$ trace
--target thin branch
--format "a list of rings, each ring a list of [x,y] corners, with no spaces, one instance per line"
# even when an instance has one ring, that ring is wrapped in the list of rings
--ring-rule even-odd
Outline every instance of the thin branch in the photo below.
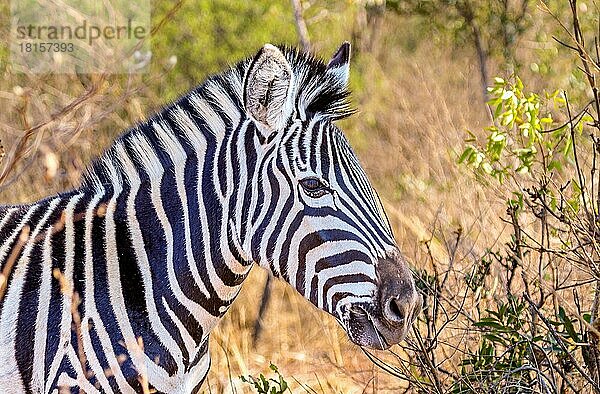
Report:
[[[300,42],[303,50],[307,52],[310,51],[311,47],[309,35],[307,27],[304,19],[302,13],[302,7],[301,0],[291,0],[292,6],[294,10],[294,15],[296,27]]]
[[[562,351],[566,354],[577,370],[592,386],[596,392],[600,392],[600,387],[597,382],[592,379],[581,367],[578,362],[571,353],[566,347],[563,341],[562,337],[559,336],[554,327],[543,314],[542,314],[537,306],[530,298],[525,292],[523,295],[525,300],[529,303],[531,307],[542,321]]]

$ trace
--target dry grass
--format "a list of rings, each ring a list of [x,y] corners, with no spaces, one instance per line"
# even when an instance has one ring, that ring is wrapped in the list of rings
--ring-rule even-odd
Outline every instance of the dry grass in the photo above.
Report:
[[[383,44],[374,47],[373,53],[363,53],[354,65],[353,75],[368,74],[353,98],[361,113],[342,124],[362,162],[383,199],[401,249],[411,259],[414,266],[431,268],[427,246],[437,261],[448,262],[452,232],[461,228],[465,241],[454,271],[467,272],[479,250],[500,240],[505,229],[498,219],[504,208],[493,191],[484,191],[468,172],[455,164],[466,130],[478,130],[490,121],[479,96],[480,86],[474,54],[467,51],[457,53],[430,43],[422,45],[413,53]],[[251,334],[265,277],[265,272],[254,269],[238,300],[213,334],[211,344],[212,368],[203,390],[213,393],[230,392],[249,393],[251,389],[240,381],[239,375],[268,373],[269,362],[276,364],[296,392],[302,392],[298,381],[319,393],[395,393],[407,384],[383,372],[373,365],[358,348],[350,343],[335,321],[313,307],[293,290],[277,280],[261,338],[256,348],[252,347]],[[31,151],[22,161],[14,173],[20,176],[0,190],[0,203],[31,201],[75,185],[86,163],[104,147],[125,127],[160,105],[161,100],[145,87],[161,74],[129,78],[112,77],[99,86],[98,92],[66,117],[32,136]],[[0,84],[0,136],[9,153],[25,128],[48,119],[48,115],[85,93],[91,82],[68,76],[16,76],[8,74]],[[395,20],[383,24],[383,35],[396,31]],[[457,344],[466,338],[455,333]],[[389,352],[383,357],[394,358]]]
[[[484,192],[469,172],[456,166],[456,156],[462,145],[466,129],[478,130],[489,121],[479,95],[478,75],[474,59],[469,56],[456,57],[444,49],[425,46],[410,54],[394,53],[382,46],[376,53],[363,55],[353,73],[369,70],[377,84],[365,84],[364,90],[355,92],[355,100],[360,113],[343,126],[373,182],[383,199],[401,249],[411,259],[414,266],[432,269],[424,241],[428,241],[433,254],[438,261],[446,262],[453,231],[462,227],[468,240],[456,267],[456,272],[467,272],[472,265],[474,251],[467,248],[493,244],[501,235],[503,227],[497,218],[504,208],[494,193]],[[407,384],[374,367],[358,347],[351,345],[338,325],[281,282],[275,286],[262,339],[255,350],[250,347],[251,328],[258,309],[256,300],[260,297],[265,274],[255,269],[237,302],[213,335],[213,367],[209,376],[209,387],[218,392],[231,392],[232,383],[239,392],[251,392],[236,379],[230,380],[228,376],[259,372],[268,373],[269,360],[277,365],[284,376],[292,377],[321,393],[395,393]],[[303,392],[296,384],[293,392]],[[439,231],[432,237],[434,226]]]
[[[409,56],[388,56],[385,48],[380,48],[381,54],[364,54],[361,66],[372,70],[381,82],[378,86],[365,85],[365,90],[356,92],[355,101],[361,113],[343,125],[373,182],[383,198],[401,249],[413,260],[415,267],[423,264],[423,241],[430,238],[431,228],[436,215],[448,230],[460,226],[467,228],[475,241],[480,238],[482,229],[492,221],[495,213],[469,174],[458,169],[454,163],[465,129],[478,129],[486,119],[483,106],[473,93],[478,91],[476,68],[468,57],[455,58],[439,48],[424,47]],[[283,283],[276,281],[262,337],[256,348],[252,348],[251,333],[266,274],[259,269],[254,269],[238,300],[211,337],[212,368],[204,390],[208,392],[252,392],[239,380],[239,375],[268,373],[269,362],[275,363],[295,391],[300,390],[296,380],[320,393],[394,393],[407,384],[382,372],[365,357],[361,350],[349,342],[345,334],[334,320],[315,308]],[[30,201],[75,185],[87,161],[107,145],[119,130],[152,108],[153,98],[137,100],[134,92],[122,92],[116,85],[105,88],[55,128],[35,136],[39,150],[30,164],[23,159],[25,170],[13,184],[0,193],[0,200],[5,203]],[[3,136],[4,145],[11,147],[21,128],[17,120],[8,116],[24,105],[41,111],[26,110],[30,123],[45,117],[43,109],[50,105],[59,108],[85,91],[83,86],[66,94],[52,87],[52,81],[37,81],[38,85],[4,91]],[[441,240],[435,240],[432,247],[441,260],[446,253]],[[62,83],[79,83],[68,77]],[[145,83],[141,80],[128,83],[133,86]],[[430,56],[432,49],[439,53],[439,57]]]

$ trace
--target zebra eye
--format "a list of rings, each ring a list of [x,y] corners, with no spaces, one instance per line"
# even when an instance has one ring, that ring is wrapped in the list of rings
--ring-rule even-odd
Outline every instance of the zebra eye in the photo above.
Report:
[[[300,179],[300,183],[303,188],[311,197],[316,198],[320,197],[327,194],[328,190],[327,186],[318,178],[314,177],[309,177],[301,180]]]

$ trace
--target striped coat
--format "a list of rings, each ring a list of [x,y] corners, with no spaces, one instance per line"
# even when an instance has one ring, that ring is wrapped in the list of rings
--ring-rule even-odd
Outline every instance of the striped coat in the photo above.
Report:
[[[349,46],[345,43],[327,65],[310,55],[269,45],[224,73],[211,78],[152,117],[123,133],[87,170],[79,187],[28,205],[0,207],[0,265],[7,276],[0,278],[0,393],[54,393],[63,388],[69,391],[135,393],[150,387],[165,393],[197,392],[209,369],[208,335],[233,302],[253,263],[259,264],[285,280],[318,307],[332,314],[356,344],[383,349],[404,338],[420,302],[406,263],[398,252],[381,204],[347,142],[332,122],[349,115],[347,84]]]

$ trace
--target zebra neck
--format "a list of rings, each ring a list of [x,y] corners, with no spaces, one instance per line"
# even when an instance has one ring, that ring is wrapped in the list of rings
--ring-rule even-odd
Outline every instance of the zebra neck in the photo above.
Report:
[[[249,254],[244,251],[241,232],[245,225],[239,213],[244,206],[244,192],[250,183],[248,179],[249,169],[256,161],[255,130],[248,127],[249,122],[240,108],[241,83],[225,86],[210,80],[204,85],[165,108],[161,112],[120,136],[89,169],[84,177],[81,189],[87,193],[113,195],[115,216],[127,221],[128,226],[138,221],[143,234],[146,229],[162,235],[165,240],[160,242],[164,249],[172,251],[159,264],[170,264],[172,258],[192,289],[208,298],[222,300],[212,312],[223,312],[236,295],[251,266]],[[142,245],[148,250],[147,242]]]

